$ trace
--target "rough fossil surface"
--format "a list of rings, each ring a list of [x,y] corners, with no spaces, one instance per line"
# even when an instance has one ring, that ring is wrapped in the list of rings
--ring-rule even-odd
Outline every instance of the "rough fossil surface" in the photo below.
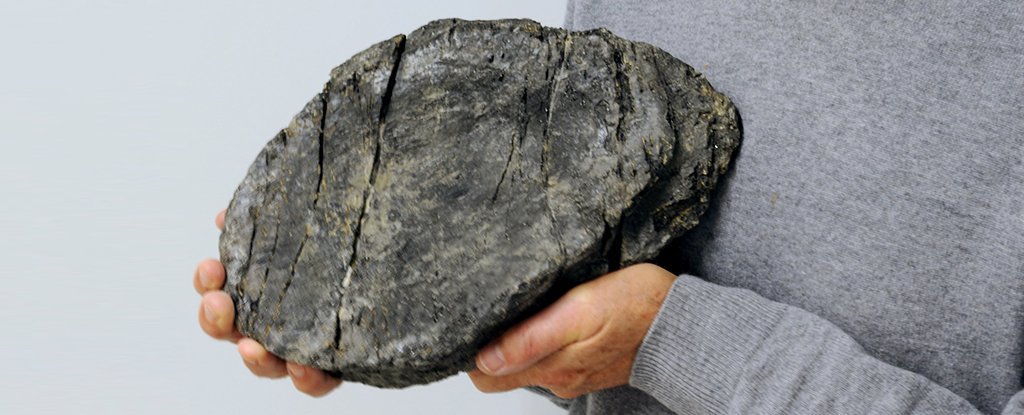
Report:
[[[322,368],[341,378],[383,387],[400,387],[431,382],[472,367],[478,348],[570,286],[626,265],[655,258],[668,241],[696,224],[740,140],[737,114],[730,101],[690,67],[653,46],[623,40],[604,30],[571,33],[525,20],[474,21],[444,20],[377,44],[334,69],[324,89],[261,151],[230,203],[219,249],[229,277],[225,288],[235,301],[237,329],[286,359]]]

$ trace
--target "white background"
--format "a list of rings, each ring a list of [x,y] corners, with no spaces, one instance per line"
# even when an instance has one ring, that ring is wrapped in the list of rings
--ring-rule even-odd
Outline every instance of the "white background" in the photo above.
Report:
[[[195,322],[199,300],[190,283],[195,262],[217,253],[213,215],[224,206],[257,152],[324,85],[330,69],[372,43],[410,31],[432,19],[447,17],[478,18],[529,17],[551,26],[562,25],[564,1],[538,0],[487,2],[480,0],[388,1],[132,1],[0,1],[0,276],[0,414],[73,413],[77,414],[196,413],[283,414],[313,412],[329,414],[542,414],[562,412],[545,400],[524,391],[495,395],[478,394],[464,375],[430,386],[389,392],[350,383],[319,401],[296,392],[287,380],[271,381],[250,376],[230,344],[207,339]]]

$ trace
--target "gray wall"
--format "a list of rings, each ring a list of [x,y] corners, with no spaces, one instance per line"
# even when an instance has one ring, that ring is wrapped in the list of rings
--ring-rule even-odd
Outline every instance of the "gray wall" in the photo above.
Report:
[[[274,414],[310,412],[348,414],[388,413],[465,414],[559,413],[551,403],[523,391],[490,396],[475,392],[465,375],[426,387],[391,392],[350,384],[317,401],[295,392],[287,380],[273,381],[251,377],[231,344],[208,340],[195,323],[198,301],[190,282],[193,265],[204,256],[216,256],[215,212],[224,206],[258,150],[321,88],[331,68],[370,44],[442,17],[484,18],[529,17],[555,27],[563,22],[564,2],[545,0],[486,2],[478,0],[392,1],[165,1],[4,1],[0,1],[0,272],[0,357],[0,413],[228,413]]]

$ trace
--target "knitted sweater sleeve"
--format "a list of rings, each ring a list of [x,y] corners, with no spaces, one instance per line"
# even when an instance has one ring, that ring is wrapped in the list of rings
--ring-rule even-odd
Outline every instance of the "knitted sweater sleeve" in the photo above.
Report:
[[[922,376],[885,363],[869,355],[848,335],[831,323],[806,311],[766,299],[748,290],[724,287],[683,274],[677,279],[639,350],[632,370],[630,385],[647,393],[675,412],[690,414],[973,414],[981,413],[963,398]],[[1005,408],[1004,415],[1024,415],[1024,391],[1014,396]]]

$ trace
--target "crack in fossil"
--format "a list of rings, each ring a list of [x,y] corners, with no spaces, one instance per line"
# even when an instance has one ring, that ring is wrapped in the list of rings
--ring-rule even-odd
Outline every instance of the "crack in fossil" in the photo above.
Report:
[[[337,314],[335,320],[334,331],[332,343],[330,348],[335,351],[340,350],[340,345],[342,329],[342,320],[340,310],[336,312]],[[336,366],[337,364],[334,359],[337,357],[337,353],[331,353],[332,365]]]
[[[613,226],[607,219],[602,216],[602,220],[604,225],[601,242],[602,250],[609,272],[622,268],[623,227],[623,218],[620,216],[617,223]]]
[[[561,233],[557,226],[557,222],[550,201],[550,170],[548,166],[548,159],[547,154],[549,150],[549,129],[551,123],[556,94],[560,82],[559,75],[563,73],[566,60],[568,59],[569,47],[571,40],[571,34],[567,33],[562,43],[562,47],[560,50],[560,60],[559,67],[553,75],[549,84],[549,88],[548,103],[546,111],[546,120],[542,132],[541,168],[544,178],[544,182],[545,204],[558,245],[561,256],[565,258],[567,254]]]
[[[496,202],[501,186],[505,179],[514,155],[516,151],[516,136],[514,135],[510,137],[510,148],[507,159],[493,194],[491,201]],[[529,123],[528,104],[528,90],[525,86],[522,92],[521,101],[523,105],[523,117],[522,128],[519,135],[520,141],[526,135]]]
[[[280,312],[281,306],[285,297],[286,297],[293,282],[296,271],[296,267],[301,256],[305,248],[306,243],[310,236],[308,229],[299,245],[296,255],[291,263],[289,275],[283,286],[281,295],[279,297],[273,316],[273,321],[277,322]]]
[[[252,303],[252,308],[257,309],[265,293],[271,267],[269,263],[268,264],[264,271],[264,275],[260,287],[260,292]],[[269,257],[271,260],[275,257],[278,244],[279,236],[280,221],[279,220],[275,230],[275,234],[273,243]]]
[[[633,113],[636,109],[633,103],[633,92],[629,82],[629,78],[625,72],[625,63],[624,52],[620,50],[605,36],[605,41],[613,50],[612,56],[615,64],[615,82],[618,117],[615,134],[617,140],[608,140],[615,143],[615,147],[621,148],[625,146],[626,140],[626,122],[627,114]],[[628,192],[623,170],[626,151],[619,150],[613,152],[616,156],[616,166],[615,173],[621,179],[614,182],[619,185],[619,190],[623,195]],[[621,234],[622,217],[620,210],[617,227],[618,233]],[[618,248],[621,251],[621,235]],[[616,269],[620,261],[616,259]],[[616,254],[621,259],[621,252]],[[612,35],[606,32],[608,37]]]
[[[252,258],[253,251],[257,233],[257,221],[253,220],[252,232],[250,237],[248,251],[244,268],[243,274],[247,274],[251,266]]]
[[[673,133],[672,149],[674,158],[677,148],[680,147],[680,131],[677,125],[677,121],[674,113],[672,109],[674,103],[672,99],[674,93],[672,89],[669,85],[661,69],[662,64],[660,58],[655,57],[654,62],[654,66],[659,81],[663,88],[666,95],[666,111],[665,118],[669,126]],[[652,167],[652,178],[661,175],[661,166],[654,164]],[[659,154],[662,151],[659,147]],[[657,170],[653,170],[656,166]]]
[[[621,142],[626,141],[624,126],[626,119],[627,113],[624,109],[628,108],[632,112],[634,109],[631,100],[627,98],[627,93],[632,96],[632,91],[629,91],[629,81],[624,71],[624,61],[623,52],[616,49],[613,53],[613,59],[615,63],[616,74],[615,75],[615,82],[617,93],[618,114],[619,116],[616,126],[616,138]]]
[[[314,220],[319,199],[324,180],[323,176],[324,170],[323,164],[324,158],[324,139],[327,114],[328,101],[328,97],[330,86],[330,81],[328,81],[323,90],[318,96],[321,105],[320,118],[318,125],[317,144],[318,144],[317,157],[317,178],[316,185],[309,213],[312,217],[307,220],[307,226],[295,256],[291,262],[288,279],[284,283],[281,294],[278,299],[272,319],[277,322],[283,301],[287,295],[294,279],[296,272],[296,268],[306,246],[307,242],[311,236],[311,230],[308,222]],[[275,240],[272,252],[276,252],[278,233],[279,232],[275,231]]]
[[[624,216],[631,216],[630,212],[635,209],[651,211],[651,215],[649,219],[655,226],[664,226],[671,223],[684,220],[690,213],[666,216],[667,212],[678,211],[680,206],[690,205],[695,206],[700,206],[700,200],[714,184],[704,182],[704,179],[699,180],[694,177],[703,176],[700,172],[702,164],[698,163],[685,173],[678,169],[674,169],[669,166],[681,167],[679,162],[687,156],[682,144],[684,132],[678,128],[678,121],[672,108],[677,104],[672,98],[675,94],[663,74],[660,59],[656,58],[653,65],[658,76],[659,81],[666,94],[666,111],[665,118],[673,134],[671,153],[667,162],[660,166],[656,174],[652,174],[652,178],[656,183],[636,196],[632,207],[628,212],[624,212]],[[654,195],[663,194],[666,187],[676,182],[675,178],[684,175],[688,178],[686,182],[690,183],[690,194],[686,198],[662,201],[660,206],[651,210],[649,204],[658,203]],[[706,111],[698,112],[695,118],[696,123],[714,113],[713,108]],[[699,215],[702,211],[692,212]],[[709,146],[715,145],[709,141]]]
[[[399,68],[406,43],[406,38],[403,34],[400,39],[395,51],[395,55],[389,79],[382,100],[378,120],[378,129],[375,143],[374,154],[368,179],[367,187],[364,191],[362,206],[353,233],[352,253],[349,264],[349,268],[353,268],[357,260],[358,254],[358,245],[365,216],[376,180],[380,162],[382,144],[386,123],[386,119],[395,85]]]
[[[351,274],[358,259],[358,248],[363,225],[366,218],[366,214],[376,181],[380,163],[382,142],[384,137],[386,121],[392,98],[402,57],[405,51],[407,37],[403,35],[399,38],[399,42],[395,49],[391,72],[384,93],[381,99],[381,106],[378,116],[377,133],[375,137],[374,154],[367,180],[367,186],[363,193],[362,204],[352,234],[352,249],[347,272]],[[340,344],[342,321],[341,312],[336,312],[335,321],[335,328],[333,349],[337,351]]]
[[[458,20],[456,19],[452,19],[451,21],[451,25],[449,28],[447,35],[447,39],[449,43],[454,44],[454,36],[456,28],[458,24]]]
[[[324,168],[325,146],[324,146],[326,122],[328,110],[329,99],[330,81],[324,86],[324,90],[320,95],[322,105],[321,110],[321,115],[318,138],[318,160],[317,168],[318,172],[317,185],[314,195],[313,202],[313,210],[315,211],[319,200],[322,187],[324,183]]]
[[[244,264],[242,267],[242,274],[246,276],[251,266],[252,258],[257,232],[257,220],[259,216],[259,210],[265,205],[266,197],[260,197],[258,202],[250,206],[248,214],[252,220],[253,228],[250,236],[247,256]],[[271,164],[270,152],[268,148],[261,152],[264,164],[264,169],[266,176],[269,176],[269,172]],[[280,137],[284,141],[287,134],[285,129],[281,129],[274,138]],[[265,178],[263,182],[258,185],[253,184],[254,187],[261,187],[265,190],[270,187]],[[225,214],[225,225],[229,215]]]

